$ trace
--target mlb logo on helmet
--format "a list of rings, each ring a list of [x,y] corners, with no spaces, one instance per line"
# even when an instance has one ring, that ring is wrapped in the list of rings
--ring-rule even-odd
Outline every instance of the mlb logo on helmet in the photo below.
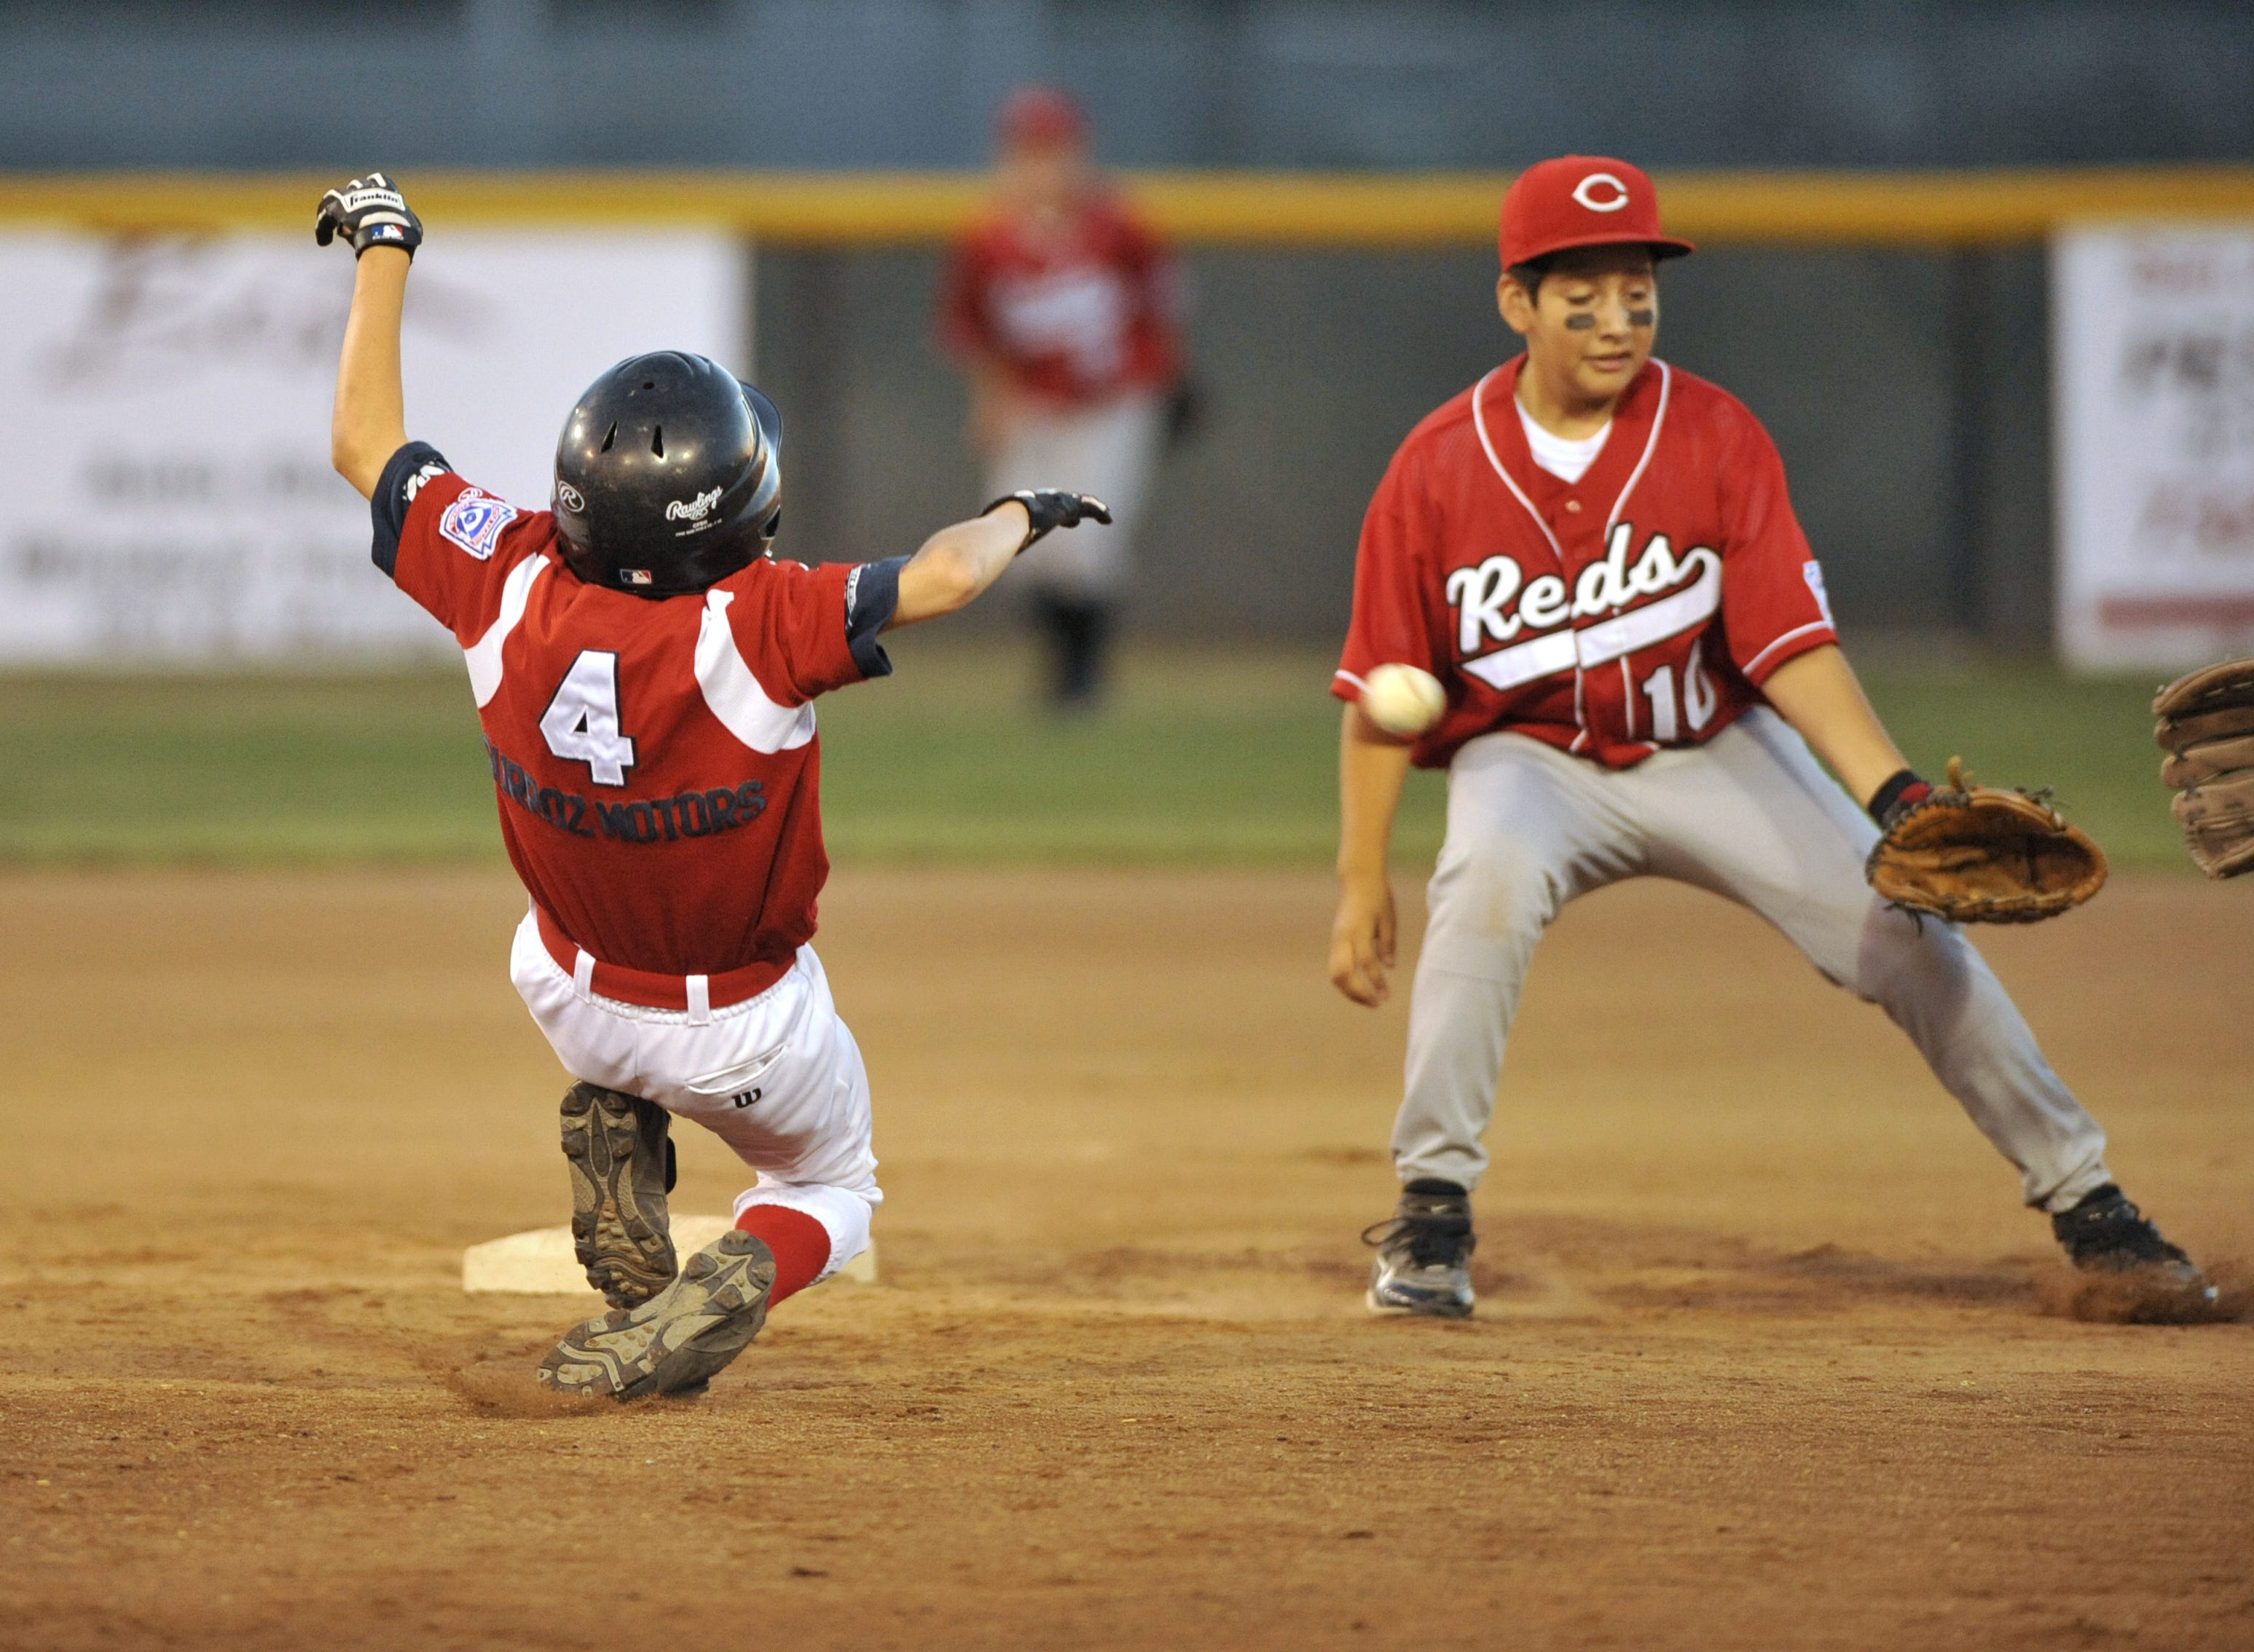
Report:
[[[1682,256],[1693,250],[1691,242],[1666,234],[1662,228],[1656,190],[1648,175],[1630,163],[1611,158],[1569,155],[1540,162],[1523,172],[1508,190],[1502,206],[1499,241],[1502,263],[1508,269],[1573,248],[1627,243],[1644,243],[1657,259]]]
[[[619,578],[623,584],[637,586],[648,586],[654,583],[653,571],[645,569],[622,568],[619,570]]]

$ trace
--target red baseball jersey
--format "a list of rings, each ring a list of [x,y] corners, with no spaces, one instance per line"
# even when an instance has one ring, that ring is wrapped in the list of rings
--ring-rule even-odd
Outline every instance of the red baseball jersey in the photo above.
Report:
[[[711,1002],[737,1002],[777,980],[816,928],[816,899],[829,872],[821,825],[816,696],[891,668],[875,639],[896,603],[899,562],[815,567],[760,558],[700,595],[653,600],[582,583],[563,562],[550,513],[520,509],[452,474],[435,450],[412,443],[392,459],[373,500],[377,564],[452,633],[463,649],[485,734],[507,852],[540,913],[551,952],[576,946],[596,960],[595,990],[639,1002],[680,1002],[634,991],[623,971],[711,978]]]
[[[1034,237],[1016,220],[995,215],[979,225],[955,248],[941,296],[940,323],[943,340],[960,354],[999,363],[1021,393],[1064,406],[1082,405],[1131,388],[1164,388],[1178,374],[1177,285],[1171,260],[1152,230],[1106,196],[1090,198],[1059,236]]]
[[[1605,448],[1578,482],[1569,484],[1534,465],[1513,398],[1523,356],[1495,370],[1423,421],[1397,452],[1369,507],[1359,545],[1353,617],[1334,693],[1353,701],[1375,666],[1400,662],[1432,671],[1447,692],[1446,713],[1415,745],[1417,764],[1443,767],[1466,739],[1508,728],[1612,767],[1631,766],[1662,746],[1702,744],[1760,699],[1760,685],[1783,662],[1836,639],[1821,572],[1789,504],[1781,455],[1753,413],[1719,388],[1654,360],[1621,396]]]

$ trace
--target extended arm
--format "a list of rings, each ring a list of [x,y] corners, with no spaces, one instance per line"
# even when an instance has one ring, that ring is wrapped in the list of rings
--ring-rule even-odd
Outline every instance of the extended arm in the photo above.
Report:
[[[1340,842],[1337,867],[1340,893],[1328,954],[1332,984],[1352,1000],[1375,1008],[1390,997],[1387,972],[1396,964],[1396,910],[1388,869],[1391,831],[1410,765],[1410,744],[1380,731],[1353,704],[1346,706],[1342,721],[1340,749]]]
[[[392,247],[373,247],[360,258],[340,367],[332,429],[332,458],[335,469],[365,497],[372,496],[388,461],[406,441],[400,343],[404,291],[410,262],[409,254]]]
[[[1085,520],[1108,524],[1112,518],[1101,500],[1054,489],[1016,493],[998,500],[979,516],[943,528],[931,536],[900,570],[897,603],[887,630],[956,612],[983,594],[1021,551],[1054,528],[1073,528]]]
[[[1868,807],[1881,787],[1908,766],[1870,705],[1840,648],[1827,644],[1798,656],[1774,670],[1762,688],[1771,704],[1827,762],[1858,803]]]
[[[944,528],[930,536],[900,571],[899,600],[888,628],[908,625],[961,610],[984,592],[1015,557],[1029,530],[1029,518],[1024,506],[1013,499],[991,513]]]

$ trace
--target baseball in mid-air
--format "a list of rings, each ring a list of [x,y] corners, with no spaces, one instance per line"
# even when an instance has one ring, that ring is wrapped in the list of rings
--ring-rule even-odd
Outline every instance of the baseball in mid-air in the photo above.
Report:
[[[1438,721],[1446,709],[1446,695],[1436,676],[1418,667],[1403,663],[1381,664],[1369,672],[1358,703],[1368,719],[1385,732],[1403,737],[1418,736]]]

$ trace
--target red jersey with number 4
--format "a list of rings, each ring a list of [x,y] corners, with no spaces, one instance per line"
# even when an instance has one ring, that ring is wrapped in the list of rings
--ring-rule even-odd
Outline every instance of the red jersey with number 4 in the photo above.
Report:
[[[431,460],[411,480],[390,571],[401,589],[450,628],[463,648],[495,780],[502,833],[512,864],[550,925],[602,964],[670,976],[780,976],[816,929],[816,899],[829,870],[821,832],[815,696],[869,676],[849,634],[850,587],[861,568],[757,560],[701,595],[652,600],[581,583],[562,562],[550,513],[522,511],[466,482]],[[377,559],[385,552],[381,493]]]
[[[1577,484],[1536,466],[1513,397],[1523,356],[1495,370],[1423,421],[1397,452],[1369,507],[1360,541],[1352,624],[1333,692],[1356,700],[1369,670],[1387,662],[1418,665],[1436,676],[1448,695],[1444,717],[1415,744],[1417,764],[1444,767],[1468,738],[1506,728],[1615,768],[1633,766],[1662,747],[1702,744],[1760,700],[1760,684],[1786,660],[1836,639],[1820,570],[1789,505],[1781,455],[1753,413],[1719,388],[1654,360],[1621,396],[1606,445]]]
[[[1107,198],[1093,197],[1054,238],[1035,236],[1010,217],[994,217],[980,224],[955,248],[942,296],[940,318],[943,338],[957,353],[999,363],[1020,392],[1064,407],[1085,404],[1131,389],[1165,388],[1178,375],[1177,296],[1171,261],[1151,230]]]

